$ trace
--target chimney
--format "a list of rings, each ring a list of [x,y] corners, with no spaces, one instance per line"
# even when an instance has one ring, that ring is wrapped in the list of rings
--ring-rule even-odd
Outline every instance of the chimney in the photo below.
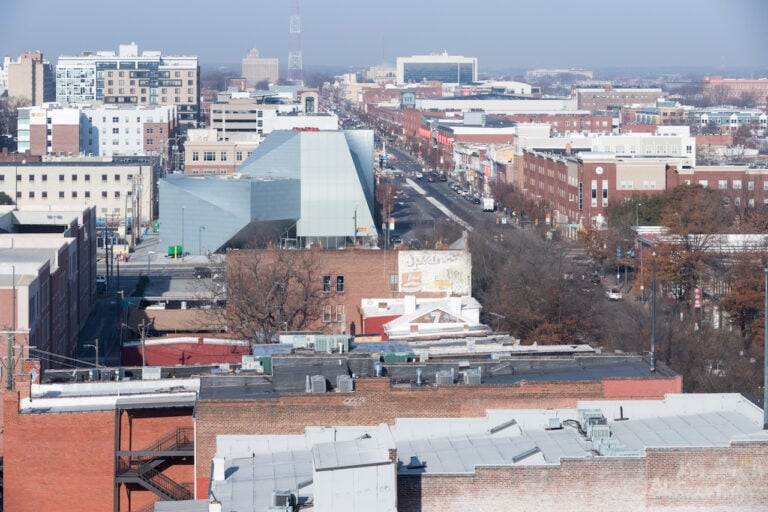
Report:
[[[416,311],[416,297],[412,295],[406,295],[404,298],[404,315],[407,315]]]
[[[225,458],[217,453],[213,459],[213,465],[212,480],[215,482],[223,482],[225,479],[225,470],[224,466],[225,462]]]

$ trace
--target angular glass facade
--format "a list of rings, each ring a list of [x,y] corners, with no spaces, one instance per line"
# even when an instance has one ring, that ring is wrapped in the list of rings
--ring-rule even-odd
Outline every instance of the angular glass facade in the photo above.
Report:
[[[474,72],[472,63],[462,63],[458,62],[430,63],[421,62],[417,63],[406,62],[403,66],[404,79],[404,83],[419,82],[423,80],[432,81],[438,81],[444,83],[473,83]]]

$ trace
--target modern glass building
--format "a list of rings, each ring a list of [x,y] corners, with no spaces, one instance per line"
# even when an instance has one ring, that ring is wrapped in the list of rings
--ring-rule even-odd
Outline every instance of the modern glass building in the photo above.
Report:
[[[402,57],[397,57],[397,82],[402,84],[425,81],[435,81],[447,83],[469,84],[477,81],[477,59],[460,56],[451,56],[444,53],[437,55]]]
[[[367,130],[345,131],[286,131],[273,131],[231,177],[196,177],[173,175],[159,182],[161,234],[160,246],[184,245],[184,251],[192,254],[213,252],[226,247],[253,247],[264,239],[278,235],[282,243],[299,247],[320,243],[327,248],[338,248],[353,244],[376,245],[377,233],[374,221],[373,131]]]

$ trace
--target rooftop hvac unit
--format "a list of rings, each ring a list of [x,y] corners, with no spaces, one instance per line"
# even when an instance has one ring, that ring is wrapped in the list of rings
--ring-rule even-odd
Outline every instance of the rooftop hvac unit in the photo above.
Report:
[[[109,381],[114,380],[114,374],[113,370],[109,369],[102,369],[101,372],[101,381]]]
[[[271,506],[270,510],[285,510],[292,511],[298,500],[296,492],[289,490],[275,490],[272,494]]]
[[[354,382],[352,378],[348,375],[337,375],[337,390],[341,392],[350,392],[354,391]]]
[[[311,388],[311,393],[325,393],[327,389],[326,384],[326,378],[322,375],[315,375],[310,378]]]
[[[144,366],[146,367],[142,367],[142,380],[156,380],[161,378],[161,373],[162,367],[148,367]]]
[[[481,374],[479,368],[477,369],[472,369],[464,371],[464,384],[469,385],[481,385]]]
[[[589,420],[594,419],[604,418],[604,415],[601,409],[578,409],[578,420],[584,428],[589,423],[595,423]]]
[[[249,370],[256,371],[262,373],[264,372],[262,361],[257,360],[255,356],[247,355],[242,355],[242,370]]]
[[[452,371],[448,370],[442,370],[436,372],[436,384],[439,386],[449,386],[454,384]]]

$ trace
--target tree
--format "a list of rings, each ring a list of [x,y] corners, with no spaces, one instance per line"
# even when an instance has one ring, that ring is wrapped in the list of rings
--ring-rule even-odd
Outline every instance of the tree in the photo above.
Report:
[[[314,326],[321,318],[330,290],[323,290],[324,282],[319,267],[319,262],[315,250],[286,250],[269,249],[233,251],[228,252],[225,319],[228,332],[248,340],[252,344],[271,343],[280,331],[305,330]]]
[[[700,133],[706,135],[719,135],[721,132],[720,127],[715,121],[711,120],[702,128],[701,127]]]
[[[15,204],[12,198],[9,196],[4,192],[0,192],[0,205],[13,205]]]
[[[0,135],[9,135],[15,137],[17,129],[18,111],[19,108],[30,106],[31,102],[29,99],[20,97],[4,97],[0,99]]]
[[[762,270],[768,265],[768,261],[763,253],[742,253],[734,256],[734,263],[727,271],[724,277],[727,284],[727,291],[721,300],[721,307],[728,312],[732,323],[738,327],[742,337],[743,349],[748,351],[751,347],[753,337],[752,324],[763,312],[764,304],[764,274]]]

